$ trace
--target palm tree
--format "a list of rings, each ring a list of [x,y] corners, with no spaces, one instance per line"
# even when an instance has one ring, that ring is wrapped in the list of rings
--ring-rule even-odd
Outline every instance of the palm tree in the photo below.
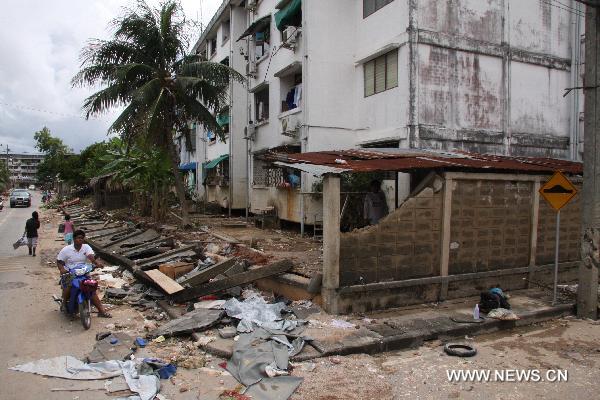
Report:
[[[83,50],[81,69],[71,82],[75,86],[94,86],[99,84],[103,88],[86,99],[83,106],[87,117],[102,113],[112,108],[124,106],[124,110],[109,128],[109,132],[118,132],[128,144],[139,140],[165,150],[170,155],[172,172],[175,178],[175,187],[182,209],[183,225],[189,225],[189,218],[185,196],[185,190],[179,168],[179,160],[173,136],[176,132],[181,132],[190,145],[190,122],[196,121],[223,137],[222,131],[213,114],[227,105],[227,92],[231,79],[242,82],[243,76],[223,64],[204,61],[199,55],[187,54],[188,42],[185,32],[187,24],[178,0],[166,0],[156,9],[150,8],[144,1],[139,0],[133,8],[125,9],[124,15],[113,21],[114,33],[111,40],[91,40]]]

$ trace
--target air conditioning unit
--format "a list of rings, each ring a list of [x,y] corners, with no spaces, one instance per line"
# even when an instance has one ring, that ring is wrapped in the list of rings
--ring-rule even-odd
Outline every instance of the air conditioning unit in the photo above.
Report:
[[[295,115],[290,115],[281,119],[281,134],[290,137],[297,138],[299,135],[301,123],[299,118]]]
[[[247,71],[247,75],[254,77],[256,77],[258,72],[258,67],[256,62],[251,60],[247,64],[247,68],[246,66]]]
[[[301,27],[289,26],[282,32],[282,37],[283,47],[290,48],[295,48],[298,42],[298,38],[301,32]]]
[[[246,0],[246,4],[245,7],[247,10],[254,11],[256,10],[258,2],[258,0]]]

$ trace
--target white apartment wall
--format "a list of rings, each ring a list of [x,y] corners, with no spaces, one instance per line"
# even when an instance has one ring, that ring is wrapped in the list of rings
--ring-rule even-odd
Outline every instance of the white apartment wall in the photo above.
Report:
[[[244,83],[234,82],[228,94],[230,101],[230,127],[224,141],[218,138],[214,143],[207,142],[207,131],[199,125],[197,129],[197,143],[196,160],[198,164],[198,173],[199,179],[198,194],[210,202],[216,202],[222,207],[227,208],[230,204],[232,209],[242,209],[246,207],[247,190],[246,167],[247,163],[246,154],[246,142],[244,138],[246,123],[247,91]],[[229,65],[243,76],[245,72],[245,59],[239,51],[240,47],[246,48],[242,41],[235,42],[246,28],[246,9],[238,7],[224,9],[223,14],[210,33],[205,37],[207,42],[216,37],[217,41],[216,53],[208,60],[214,62],[220,62],[229,56]],[[202,175],[202,164],[217,158],[227,153],[231,159],[222,162],[230,162],[229,169],[229,183],[231,190],[229,186],[201,186],[204,179]],[[224,40],[223,29],[228,30],[222,22],[230,20],[229,29],[229,37]],[[199,48],[206,46],[206,42],[199,43]]]
[[[269,85],[269,115],[268,122],[257,125],[255,140],[250,144],[253,152],[259,151],[283,145],[298,143],[298,139],[292,138],[281,134],[280,115],[289,113],[282,113],[281,109],[282,97],[282,83],[280,78],[273,76],[279,71],[296,62],[303,63],[304,48],[301,36],[295,50],[285,48],[281,48],[281,32],[276,28],[274,14],[278,11],[274,7],[280,0],[262,0],[259,4],[256,12],[251,14],[251,22],[272,14],[270,27],[271,49],[270,54],[258,60],[256,78],[250,78],[250,89],[266,81]],[[255,121],[255,109],[253,97],[251,95],[251,120]],[[302,111],[294,110],[294,115],[301,120],[303,119]],[[302,103],[306,94],[304,88]],[[254,52],[250,51],[251,57]]]
[[[417,2],[418,40],[417,64],[418,136],[414,143],[416,147],[457,148],[471,151],[570,158],[569,141],[575,134],[571,119],[578,118],[569,101],[562,98],[562,89],[571,86],[572,43],[580,37],[570,27],[578,17],[563,7],[559,8],[538,0],[483,1],[477,0],[459,0],[452,2],[422,0]],[[575,7],[577,2],[565,1],[568,6]]]

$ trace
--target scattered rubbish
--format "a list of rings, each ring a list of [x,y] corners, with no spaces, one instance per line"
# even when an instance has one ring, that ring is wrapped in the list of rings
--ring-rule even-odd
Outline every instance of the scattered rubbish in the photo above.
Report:
[[[251,397],[241,394],[237,391],[233,390],[224,390],[219,396],[219,400],[252,400]]]
[[[156,269],[152,270],[145,271],[146,276],[151,280],[169,295],[171,295],[181,291],[185,289],[177,282],[160,271]]]
[[[194,308],[197,309],[223,309],[223,307],[226,302],[226,300],[214,300],[210,301],[203,301],[195,303],[194,304]]]
[[[473,310],[473,320],[478,320],[480,319],[480,315],[479,304],[475,304],[475,306]]]
[[[477,353],[476,349],[472,346],[465,344],[455,344],[449,343],[444,346],[444,352],[451,356],[466,357],[471,357],[476,355]]]
[[[337,319],[332,319],[330,323],[331,326],[335,328],[344,329],[355,329],[355,325],[346,321]]]
[[[450,319],[452,321],[458,323],[480,323],[484,322],[484,319],[480,317],[480,318],[476,320],[468,318],[464,318],[451,316]]]
[[[498,308],[490,310],[487,314],[487,317],[502,320],[517,320],[521,319],[512,311],[504,308]]]
[[[136,347],[137,346],[143,348],[147,345],[147,341],[144,339],[140,337],[137,337],[135,340]]]
[[[491,310],[498,308],[510,309],[511,307],[508,301],[506,296],[500,288],[493,288],[485,292],[481,292],[480,296],[479,309],[482,312],[487,313]]]
[[[232,338],[236,336],[237,334],[237,329],[234,327],[229,326],[218,329],[218,332],[221,338],[226,339]]]
[[[197,335],[195,344],[199,347],[203,347],[207,345],[211,342],[217,339],[213,336],[198,336]]]
[[[296,389],[302,381],[302,378],[287,376],[265,376],[267,366],[271,367],[270,372],[276,375],[278,370],[287,371],[289,367],[289,354],[287,338],[283,335],[274,335],[263,329],[258,327],[250,333],[240,335],[240,339],[234,345],[233,354],[226,367],[233,377],[249,389],[244,393],[254,399],[268,398],[287,399]]]
[[[138,368],[141,362],[137,360],[133,360],[123,361],[113,360],[87,364],[71,356],[61,356],[49,359],[39,360],[10,368],[12,370],[32,373],[45,376],[76,380],[96,380],[109,379],[123,375],[130,391],[138,394],[138,396],[131,396],[127,398],[130,400],[152,400],[159,391],[160,385],[157,377],[152,374],[148,375],[139,373]]]
[[[87,361],[90,363],[94,363],[111,360],[126,360],[135,352],[134,339],[124,332],[115,332],[108,335],[99,340],[95,343],[92,351],[87,356]]]
[[[163,336],[167,337],[188,334],[205,330],[215,325],[225,313],[221,310],[213,310],[199,309],[185,314],[181,317],[170,321],[148,334],[152,337]]]
[[[153,339],[152,341],[156,343],[161,343],[165,341],[166,340],[164,336],[160,335],[162,336],[159,336]]]

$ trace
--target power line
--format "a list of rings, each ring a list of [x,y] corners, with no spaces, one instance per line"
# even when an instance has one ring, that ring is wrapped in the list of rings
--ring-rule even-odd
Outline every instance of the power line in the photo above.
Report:
[[[14,104],[0,101],[0,105],[2,105],[16,109],[24,111],[30,111],[48,114],[69,118],[76,118],[86,120],[86,118],[82,115],[68,114],[36,108],[36,107]],[[102,118],[95,117],[91,116],[90,119],[101,121],[110,122],[109,120]]]
[[[552,3],[549,1],[544,0],[540,0],[541,2],[546,4],[552,7],[563,10],[570,13],[578,16],[582,18],[586,16],[581,12],[575,9],[571,9],[563,7],[559,5]]]

